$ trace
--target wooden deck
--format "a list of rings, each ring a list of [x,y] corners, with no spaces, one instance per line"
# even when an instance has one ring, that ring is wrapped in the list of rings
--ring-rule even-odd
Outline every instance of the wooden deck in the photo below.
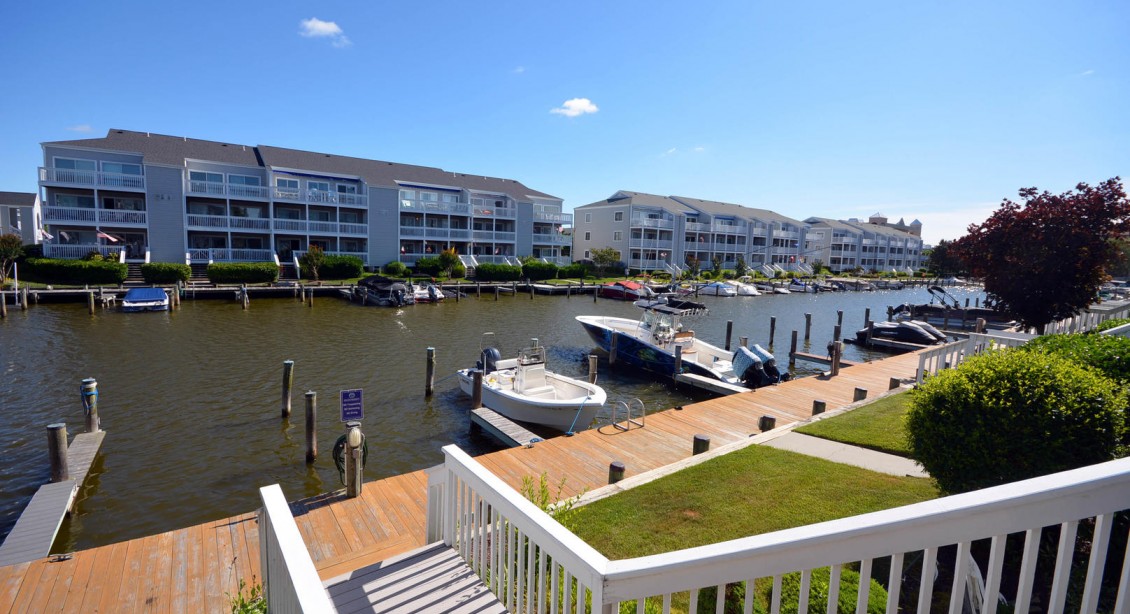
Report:
[[[254,512],[175,531],[74,553],[68,560],[55,561],[51,558],[0,568],[0,612],[34,612],[52,610],[79,612],[178,612],[227,611],[241,577],[249,583],[260,578],[257,525]],[[624,431],[608,426],[541,442],[531,448],[512,448],[476,458],[512,486],[519,488],[524,477],[537,477],[544,471],[552,485],[566,481],[561,495],[566,497],[606,485],[610,461],[625,462],[628,477],[691,457],[693,435],[703,434],[711,438],[712,448],[756,435],[760,416],[774,416],[778,427],[810,417],[813,399],[825,400],[829,411],[852,403],[855,388],[866,388],[872,397],[887,390],[891,377],[911,381],[919,364],[916,352],[847,368],[834,378],[810,377],[648,415],[645,427]],[[361,497],[348,500],[341,491],[291,503],[295,519],[323,581],[425,546],[426,476],[419,471],[365,483]]]
[[[469,418],[474,426],[480,428],[506,445],[512,447],[532,445],[544,439],[487,407],[470,410]]]

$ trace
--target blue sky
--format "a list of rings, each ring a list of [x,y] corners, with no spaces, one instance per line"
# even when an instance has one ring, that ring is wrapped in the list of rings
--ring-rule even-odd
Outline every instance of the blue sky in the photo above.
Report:
[[[112,127],[246,144],[263,144],[441,167],[448,170],[513,178],[564,199],[567,208],[598,201],[621,189],[713,199],[772,209],[791,216],[864,217],[874,212],[923,221],[927,242],[959,236],[1023,186],[1057,191],[1130,173],[1130,36],[1130,4],[1123,0],[1059,2],[884,0],[857,2],[469,2],[202,2],[6,2],[0,13],[9,25],[0,41],[0,68],[6,92],[0,99],[0,190],[34,191],[41,142],[102,136]]]

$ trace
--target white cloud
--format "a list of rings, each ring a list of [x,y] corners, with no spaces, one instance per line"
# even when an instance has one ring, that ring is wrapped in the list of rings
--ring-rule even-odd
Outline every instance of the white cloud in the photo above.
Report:
[[[663,155],[664,157],[673,155],[678,152],[676,147],[673,147],[665,151]]]
[[[304,37],[317,38],[328,38],[333,46],[339,48],[348,46],[352,43],[344,34],[343,30],[334,22],[330,21],[324,21],[314,17],[300,21],[300,29],[299,34]]]
[[[584,98],[576,98],[565,101],[561,107],[551,109],[549,113],[563,115],[567,117],[576,117],[583,114],[592,114],[598,112],[598,108],[590,99]]]
[[[524,66],[517,66],[511,71],[515,74],[521,74],[525,72],[525,70],[526,70]]]
[[[696,153],[701,153],[705,152],[706,148],[702,146],[697,146],[692,149]]]
[[[1088,76],[1093,74],[1096,72],[1092,69],[1088,69],[1080,74],[1080,76]]]
[[[88,124],[80,124],[67,127],[66,130],[75,132],[86,133],[92,132],[93,128]]]

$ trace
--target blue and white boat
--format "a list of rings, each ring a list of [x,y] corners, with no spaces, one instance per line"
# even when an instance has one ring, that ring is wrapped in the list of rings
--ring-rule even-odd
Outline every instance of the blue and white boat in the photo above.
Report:
[[[675,307],[659,301],[638,301],[634,304],[644,310],[639,321],[619,317],[584,315],[576,317],[593,341],[606,352],[611,352],[614,338],[616,347],[615,362],[669,376],[675,375],[675,355],[677,351],[682,355],[682,373],[690,373],[722,381],[734,385],[756,387],[789,379],[789,374],[778,372],[772,355],[756,346],[751,357],[751,350],[740,348],[734,353],[695,337],[694,331],[683,327],[683,317],[693,314],[694,310]]]
[[[161,311],[168,311],[169,297],[163,288],[144,287],[146,288],[135,288],[128,290],[121,302],[121,311],[126,312]]]

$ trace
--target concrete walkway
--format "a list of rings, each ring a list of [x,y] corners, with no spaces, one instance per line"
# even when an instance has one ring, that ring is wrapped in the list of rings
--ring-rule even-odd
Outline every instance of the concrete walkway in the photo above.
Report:
[[[891,475],[928,478],[926,471],[914,461],[906,458],[794,432],[789,432],[763,443],[763,445],[816,457],[839,463],[851,465]]]

